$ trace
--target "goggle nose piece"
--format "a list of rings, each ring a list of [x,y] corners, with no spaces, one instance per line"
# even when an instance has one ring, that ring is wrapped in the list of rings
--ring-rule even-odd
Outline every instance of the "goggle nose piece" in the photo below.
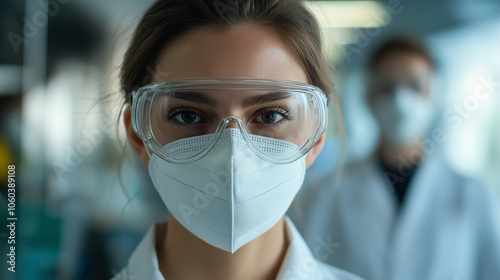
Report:
[[[239,121],[236,117],[229,117],[225,119],[224,124],[224,128],[240,128]]]

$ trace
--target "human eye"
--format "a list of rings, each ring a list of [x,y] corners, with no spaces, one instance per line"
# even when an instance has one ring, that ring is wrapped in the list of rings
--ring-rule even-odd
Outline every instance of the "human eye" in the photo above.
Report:
[[[280,107],[275,107],[273,108],[268,108],[262,109],[254,119],[253,121],[257,123],[268,124],[279,124],[292,119],[292,117],[289,111],[284,108]]]
[[[185,125],[201,123],[206,122],[206,121],[202,116],[202,112],[199,110],[195,108],[184,107],[181,107],[170,110],[166,117],[166,120],[169,121],[175,122],[179,124]]]

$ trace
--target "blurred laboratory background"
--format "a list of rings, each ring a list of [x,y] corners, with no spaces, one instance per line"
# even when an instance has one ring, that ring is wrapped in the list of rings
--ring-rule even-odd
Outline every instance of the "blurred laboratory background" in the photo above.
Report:
[[[167,219],[167,211],[150,182],[146,169],[126,144],[121,120],[119,116],[123,101],[119,91],[117,73],[129,38],[140,17],[153,1],[113,0],[0,0],[0,182],[0,279],[40,280],[51,279],[109,279],[121,269],[151,223]],[[333,154],[338,151],[339,139],[332,131],[318,160],[308,171],[307,182],[315,181],[336,170],[339,165],[366,158],[373,152],[379,136],[378,129],[365,101],[366,65],[371,51],[387,38],[401,34],[419,36],[429,48],[437,64],[434,91],[439,100],[440,127],[445,131],[445,142],[427,144],[428,151],[442,150],[448,163],[459,171],[482,181],[500,197],[500,0],[381,0],[377,1],[310,1],[308,5],[319,20],[323,33],[327,55],[335,70],[332,78],[342,103],[345,137],[343,162]],[[7,228],[3,225],[7,217],[7,167],[15,163],[17,184],[16,274],[7,271]],[[450,125],[446,117],[451,115],[459,120]]]

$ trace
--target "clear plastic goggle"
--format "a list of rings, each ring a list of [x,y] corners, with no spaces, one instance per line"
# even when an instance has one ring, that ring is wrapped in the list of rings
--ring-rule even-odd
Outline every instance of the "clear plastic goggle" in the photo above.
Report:
[[[146,85],[131,94],[132,122],[134,130],[152,152],[167,161],[179,164],[191,163],[201,158],[214,148],[226,129],[237,128],[241,132],[241,136],[253,152],[263,159],[271,163],[284,164],[292,162],[304,156],[314,145],[326,130],[328,114],[326,95],[318,88],[309,84],[287,81],[244,78],[191,78],[173,80]],[[280,149],[271,149],[262,143],[271,140],[286,148]],[[178,152],[181,145],[195,142],[196,146],[188,151]]]

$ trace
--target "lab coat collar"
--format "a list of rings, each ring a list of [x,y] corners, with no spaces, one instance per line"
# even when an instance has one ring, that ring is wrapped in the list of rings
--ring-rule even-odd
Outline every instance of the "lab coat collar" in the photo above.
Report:
[[[337,270],[327,265],[316,260],[298,231],[289,218],[285,216],[285,220],[286,228],[290,241],[285,257],[278,273],[277,280],[294,279],[321,279],[338,280],[334,273],[338,273],[344,275],[343,271]],[[155,245],[155,225],[152,225],[145,236],[131,256],[129,260],[127,268],[122,271],[120,275],[117,275],[116,280],[130,280],[134,279],[155,280],[165,280],[159,269]],[[359,279],[354,277],[348,279]],[[345,273],[346,276],[351,274]]]
[[[316,260],[314,258],[304,240],[290,219],[286,216],[285,216],[287,235],[290,239],[290,244],[287,249],[285,257],[278,273],[277,280],[294,279],[323,279],[320,275],[320,263]]]
[[[128,278],[119,278],[119,280],[145,279],[158,280],[165,280],[159,269],[158,260],[156,250],[155,237],[156,227],[154,223],[149,229],[147,233],[143,239],[139,244],[129,259],[127,268]]]

